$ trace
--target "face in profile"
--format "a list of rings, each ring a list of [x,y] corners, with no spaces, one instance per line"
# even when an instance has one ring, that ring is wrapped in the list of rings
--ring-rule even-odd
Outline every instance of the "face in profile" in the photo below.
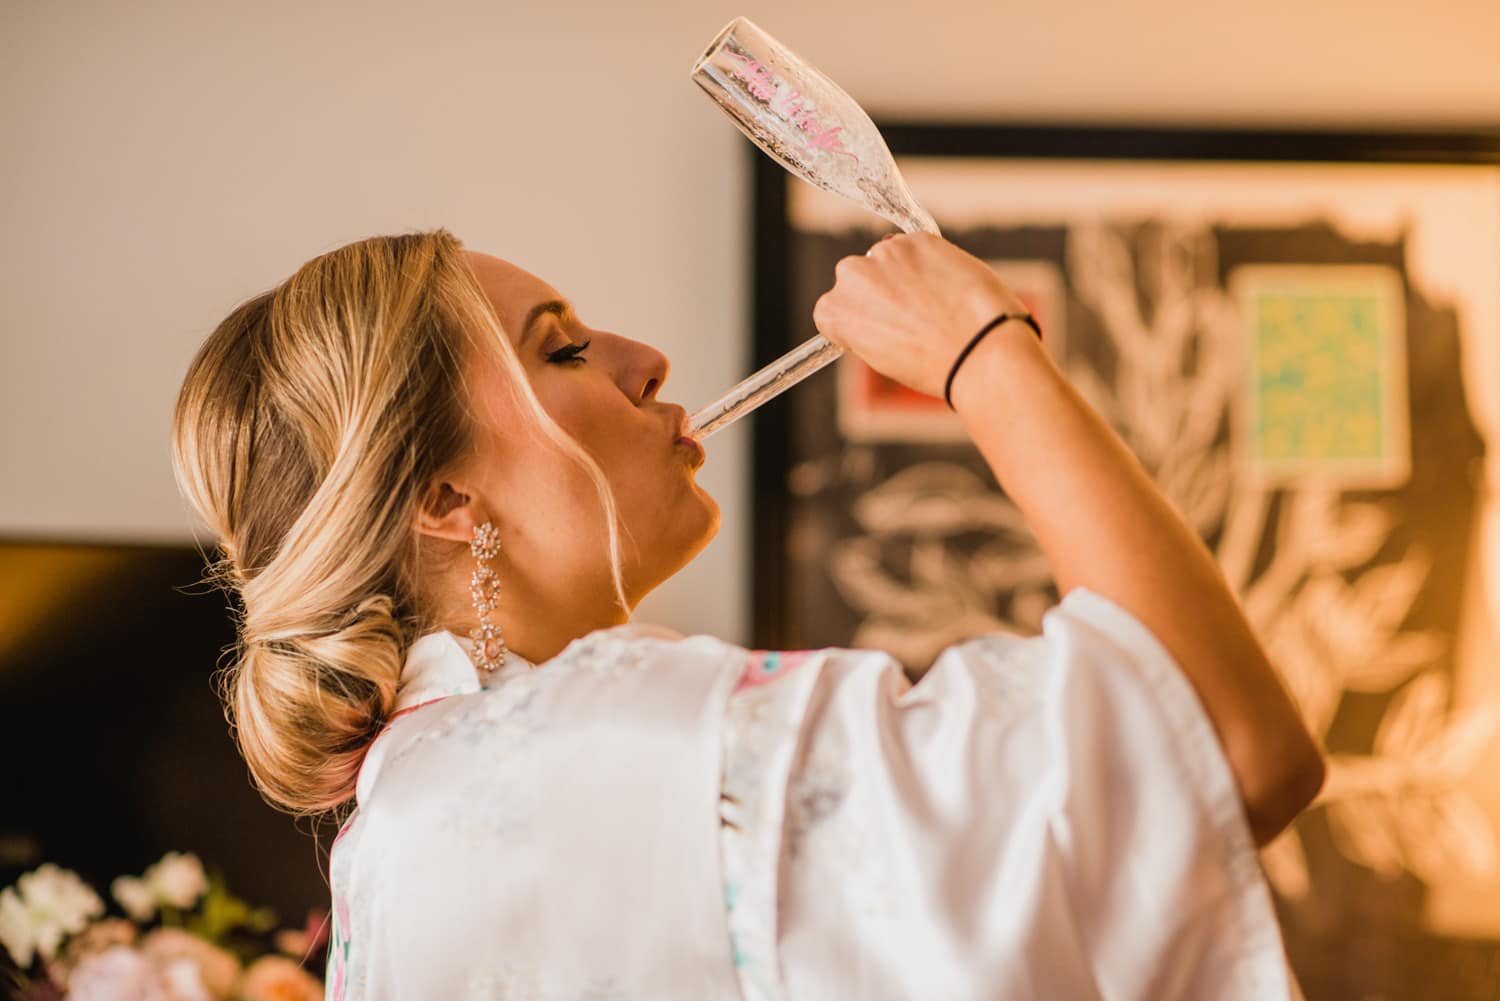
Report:
[[[542,407],[599,463],[612,489],[618,509],[623,578],[631,605],[689,561],[716,534],[720,507],[694,480],[704,453],[678,440],[685,429],[685,409],[658,399],[670,369],[665,355],[649,345],[587,324],[562,294],[537,277],[497,257],[468,250],[465,254],[492,304]],[[507,387],[510,376],[493,354],[476,350],[466,359],[465,380],[476,423],[476,453],[455,478],[479,520],[492,517],[502,539],[503,578],[532,590],[538,607],[575,608],[585,617],[602,604],[613,605],[606,520],[594,482],[575,460],[560,452],[533,422]]]

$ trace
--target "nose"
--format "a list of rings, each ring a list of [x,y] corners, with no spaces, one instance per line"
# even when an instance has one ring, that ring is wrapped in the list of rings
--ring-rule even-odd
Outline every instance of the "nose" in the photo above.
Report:
[[[640,342],[631,341],[631,363],[626,370],[626,381],[622,387],[637,404],[654,399],[670,370],[669,360],[662,352],[651,346]]]

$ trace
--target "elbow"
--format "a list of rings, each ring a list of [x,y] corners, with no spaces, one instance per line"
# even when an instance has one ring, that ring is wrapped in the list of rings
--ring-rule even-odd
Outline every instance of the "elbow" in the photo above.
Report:
[[[1296,750],[1287,750],[1253,786],[1253,792],[1244,798],[1248,823],[1258,848],[1270,843],[1313,803],[1323,786],[1327,772],[1325,757],[1304,729]]]

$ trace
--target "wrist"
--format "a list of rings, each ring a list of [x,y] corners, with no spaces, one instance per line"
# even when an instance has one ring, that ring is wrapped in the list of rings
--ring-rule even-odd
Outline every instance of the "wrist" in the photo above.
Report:
[[[1048,360],[1036,329],[1019,315],[1013,313],[1009,318],[991,328],[965,347],[950,372],[946,395],[950,407],[961,414],[967,409],[996,395],[997,380],[1002,379],[1006,370],[1038,360]]]

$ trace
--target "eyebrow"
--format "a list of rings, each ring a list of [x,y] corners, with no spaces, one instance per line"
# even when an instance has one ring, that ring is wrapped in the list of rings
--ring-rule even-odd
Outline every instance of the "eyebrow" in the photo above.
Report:
[[[534,305],[528,312],[523,323],[521,338],[521,345],[525,343],[537,321],[547,315],[552,315],[557,317],[561,320],[569,314],[571,308],[567,302],[557,299],[553,299],[540,302]]]

